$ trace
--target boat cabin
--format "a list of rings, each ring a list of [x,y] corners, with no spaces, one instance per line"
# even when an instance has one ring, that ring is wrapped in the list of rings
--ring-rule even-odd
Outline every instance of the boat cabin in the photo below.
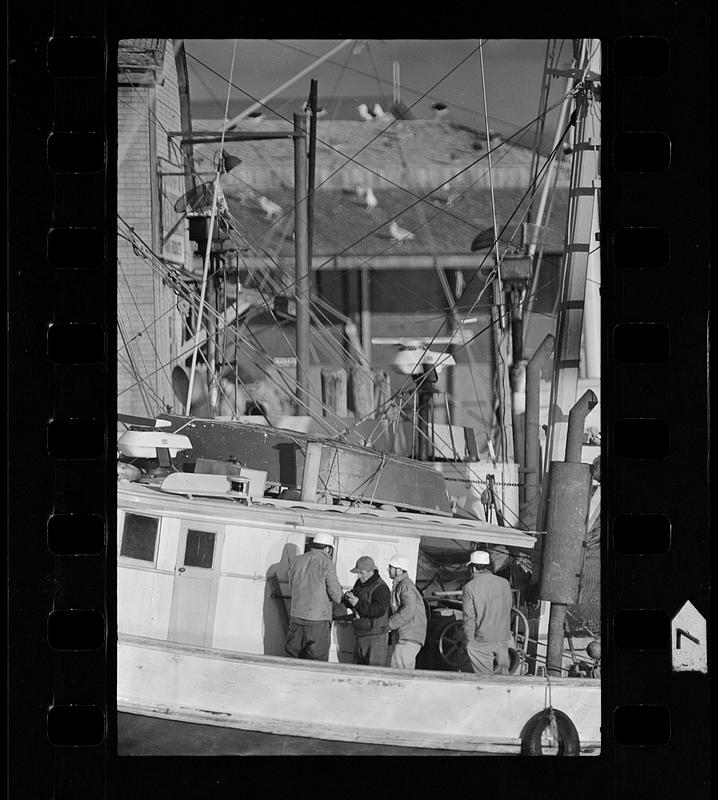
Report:
[[[334,558],[340,583],[348,590],[357,578],[351,571],[360,555],[371,555],[389,586],[388,560],[398,552],[410,559],[412,579],[416,580],[422,548],[470,551],[476,544],[532,549],[535,537],[513,529],[445,516],[268,498],[260,494],[257,471],[249,469],[246,481],[240,476],[173,473],[159,484],[118,481],[117,536],[118,625],[119,633],[242,653],[283,656],[289,608],[288,568],[294,558],[305,551],[317,532],[329,533],[335,540]],[[352,626],[342,605],[336,606],[330,661],[351,662],[354,642]]]

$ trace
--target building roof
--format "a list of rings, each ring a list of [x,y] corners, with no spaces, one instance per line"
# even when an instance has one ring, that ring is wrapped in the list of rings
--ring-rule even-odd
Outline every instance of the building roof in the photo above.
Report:
[[[123,39],[118,42],[118,70],[144,70],[151,69],[156,70],[161,69],[163,64],[166,39]]]
[[[493,231],[491,193],[488,189],[469,189],[448,207],[446,191],[433,192],[425,201],[418,201],[422,193],[393,188],[374,191],[379,205],[371,211],[353,191],[320,187],[316,192],[314,202],[314,256],[330,257],[338,255],[357,256],[395,256],[434,253],[471,255],[471,245],[478,233],[487,230]],[[239,229],[249,242],[260,245],[276,255],[293,257],[294,201],[293,189],[267,189],[263,194],[282,208],[282,216],[273,222],[268,220],[257,202],[260,195],[230,175],[223,176],[222,183],[229,210],[239,223]],[[526,207],[525,189],[507,188],[494,191],[498,230],[507,225],[501,241],[508,243]],[[545,236],[545,247],[552,252],[562,249],[568,196],[566,190],[557,192]],[[399,243],[393,240],[388,227],[393,218],[403,229],[413,232],[415,238]],[[475,253],[477,265],[489,248],[490,243]],[[521,230],[512,241],[519,247],[522,243]]]
[[[382,119],[370,122],[318,119],[317,124],[316,183],[324,183],[333,188],[351,188],[357,183],[382,189],[391,184],[427,189],[449,182],[452,189],[460,190],[471,184],[490,187],[486,138],[478,131],[467,126],[436,118],[387,122]],[[224,142],[224,150],[243,159],[235,174],[260,189],[293,185],[293,145],[290,139],[241,142]],[[490,154],[494,187],[527,187],[531,180],[532,150],[512,141],[493,143]],[[275,118],[263,118],[258,121],[240,120],[234,130],[265,132],[269,131],[288,132],[292,127],[289,122]],[[211,168],[212,157],[219,148],[219,143],[194,146],[198,169]],[[219,132],[222,123],[218,120],[193,120],[193,130]],[[559,173],[558,186],[568,185],[568,167],[564,164]]]

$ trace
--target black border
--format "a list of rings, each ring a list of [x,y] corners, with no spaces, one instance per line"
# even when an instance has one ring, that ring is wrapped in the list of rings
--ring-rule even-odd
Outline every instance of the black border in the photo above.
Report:
[[[559,792],[601,797],[639,793],[654,796],[707,797],[710,735],[708,677],[694,673],[671,674],[669,651],[617,651],[611,644],[613,615],[618,609],[661,608],[672,617],[687,598],[709,619],[707,320],[709,308],[710,18],[708,2],[636,0],[601,4],[554,3],[533,7],[406,7],[389,15],[385,6],[354,5],[343,11],[316,6],[240,8],[178,4],[62,2],[46,7],[11,1],[8,14],[9,261],[7,269],[10,322],[8,361],[9,524],[8,529],[9,598],[10,791],[16,797],[141,797],[265,789],[360,791],[368,779],[378,791],[487,791],[500,796],[554,797]],[[47,423],[55,416],[96,417],[114,431],[115,191],[111,168],[100,178],[105,192],[104,219],[108,233],[106,265],[96,271],[53,270],[47,263],[46,234],[58,220],[98,215],[86,200],[92,182],[53,175],[47,170],[46,141],[60,113],[56,81],[46,67],[47,40],[53,35],[100,35],[106,43],[107,74],[89,93],[78,92],[77,104],[89,120],[103,109],[108,165],[115,159],[114,43],[121,38],[149,35],[228,38],[239,37],[308,38],[457,38],[469,35],[494,38],[599,37],[603,44],[602,94],[603,382],[604,657],[603,750],[599,758],[510,762],[501,757],[445,762],[443,758],[389,760],[391,784],[374,764],[293,758],[285,767],[273,759],[116,757],[114,753],[114,569],[113,548],[114,490],[110,437],[104,436],[108,470],[99,478],[101,461],[55,462],[47,455]],[[47,616],[54,607],[100,608],[108,615],[108,645],[98,653],[58,654],[47,647]],[[108,518],[108,547],[101,557],[53,557],[46,545],[46,523],[51,512],[97,512]],[[106,329],[108,361],[103,365],[57,367],[47,359],[47,324],[53,321],[100,322]],[[664,556],[618,556],[611,547],[610,519],[623,512],[663,512],[672,520],[672,547]],[[672,167],[660,175],[617,174],[611,164],[611,144],[618,131],[664,130],[672,139]],[[664,270],[618,269],[612,265],[612,233],[624,225],[665,226],[671,233],[673,260]],[[106,704],[106,739],[100,747],[55,748],[47,742],[47,708],[63,703]],[[668,363],[644,366],[617,364],[611,355],[609,335],[616,323],[628,321],[665,322],[671,328],[671,355]],[[613,456],[612,427],[618,418],[663,417],[671,424],[671,454],[661,461],[624,461]],[[622,746],[612,743],[612,711],[617,705],[664,703],[672,713],[671,739],[665,746]],[[662,78],[617,78],[613,71],[613,42],[621,35],[667,36],[671,52],[670,73]]]

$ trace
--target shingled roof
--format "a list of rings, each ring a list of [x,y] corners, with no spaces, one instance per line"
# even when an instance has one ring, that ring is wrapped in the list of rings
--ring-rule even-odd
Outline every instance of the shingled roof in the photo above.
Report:
[[[424,120],[329,121],[320,119],[317,124],[316,182],[337,189],[351,189],[357,183],[385,190],[393,184],[427,190],[449,181],[454,189],[460,190],[472,184],[489,188],[487,143],[483,135],[467,126],[440,119]],[[249,142],[225,142],[224,150],[242,159],[242,164],[233,171],[235,175],[258,189],[279,188],[293,185],[293,146],[290,139]],[[532,150],[512,141],[492,145],[491,156],[493,185],[498,188],[527,187],[531,179]],[[290,131],[290,122],[276,119],[245,120],[238,121],[234,129],[244,131]],[[206,169],[219,146],[215,143],[194,147],[198,169]],[[194,133],[221,130],[221,122],[217,120],[194,120]],[[568,184],[568,167],[563,165],[559,174],[558,187]]]
[[[375,190],[378,206],[371,210],[352,191],[322,187],[316,191],[314,203],[314,255],[328,258],[338,255],[366,256],[427,254],[435,251],[440,254],[471,254],[471,242],[479,232],[492,228],[491,192],[486,189],[472,189],[447,207],[445,191],[435,192],[423,201],[418,199],[422,195],[399,189]],[[247,240],[278,255],[293,256],[294,194],[290,188],[267,190],[264,195],[282,207],[282,216],[270,223],[258,203],[258,195],[230,175],[223,176],[222,183],[229,210],[236,217],[240,229]],[[501,239],[508,243],[526,208],[525,189],[507,188],[494,190],[498,229],[507,228]],[[568,195],[564,189],[556,193],[545,239],[546,249],[554,251],[562,248]],[[401,227],[414,233],[414,239],[399,243],[393,241],[387,225],[394,218]],[[520,232],[512,241],[519,246],[522,240]]]

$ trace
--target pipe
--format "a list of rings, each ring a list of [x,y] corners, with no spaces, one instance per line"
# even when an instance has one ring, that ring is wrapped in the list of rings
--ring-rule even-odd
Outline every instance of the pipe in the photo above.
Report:
[[[296,367],[297,385],[296,395],[298,408],[297,413],[306,413],[309,405],[309,349],[310,327],[309,309],[310,297],[310,275],[308,255],[307,177],[307,160],[305,135],[294,136],[294,184],[295,212],[295,269],[296,291],[296,343],[297,363]],[[294,113],[294,133],[304,133],[304,115]]]
[[[526,364],[524,468],[524,507],[520,515],[529,530],[535,530],[538,509],[540,453],[539,436],[540,410],[540,377],[542,368],[553,350],[556,338],[550,333],[543,340]]]
[[[569,413],[565,457],[565,462],[574,463],[581,463],[583,441],[584,425],[585,419],[588,414],[596,405],[598,401],[594,392],[588,389],[574,405]]]

